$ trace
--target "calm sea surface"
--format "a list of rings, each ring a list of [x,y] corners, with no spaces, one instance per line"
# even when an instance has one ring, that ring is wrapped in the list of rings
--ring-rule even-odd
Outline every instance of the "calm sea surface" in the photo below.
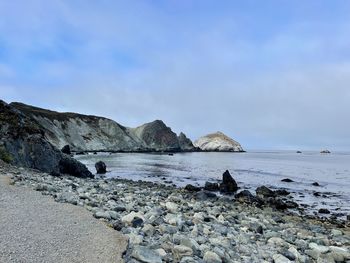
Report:
[[[342,212],[350,214],[350,153],[335,153],[324,155],[314,152],[307,152],[300,154],[293,152],[249,152],[245,153],[179,153],[172,156],[165,154],[155,154],[125,153],[89,155],[77,156],[77,159],[87,165],[91,172],[95,172],[94,164],[100,160],[105,162],[109,171],[107,176],[125,178],[135,180],[142,180],[162,182],[166,184],[175,184],[180,187],[189,183],[203,187],[205,181],[213,181],[220,180],[223,172],[228,169],[241,187],[255,192],[257,186],[264,185],[274,188],[284,188],[292,192],[296,201],[310,205],[310,211],[315,211],[322,207],[328,208],[334,212]],[[285,178],[290,178],[295,182],[289,183],[280,182]],[[321,192],[321,197],[314,196],[314,192]],[[318,182],[321,187],[313,186],[312,182]]]

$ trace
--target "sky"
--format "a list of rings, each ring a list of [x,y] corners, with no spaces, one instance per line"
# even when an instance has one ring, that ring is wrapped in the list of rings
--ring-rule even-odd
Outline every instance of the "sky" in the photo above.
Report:
[[[307,0],[254,0],[241,1],[221,0],[143,0],[124,1],[112,0],[0,0],[0,98],[8,102],[17,101],[59,111],[69,111],[108,117],[128,127],[134,127],[160,118],[177,133],[182,131],[193,140],[208,133],[221,131],[240,142],[245,149],[336,150],[350,150],[350,0]]]

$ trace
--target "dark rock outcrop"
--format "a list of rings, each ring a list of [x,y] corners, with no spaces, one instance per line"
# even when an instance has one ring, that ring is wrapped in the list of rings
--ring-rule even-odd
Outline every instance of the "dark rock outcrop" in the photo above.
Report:
[[[107,172],[106,168],[107,168],[105,163],[101,161],[100,161],[96,163],[95,166],[97,174],[105,174]]]
[[[45,139],[44,133],[45,133],[37,123],[20,111],[8,104],[0,100],[0,145],[4,148],[11,158],[11,164],[40,170],[44,172],[51,173],[57,175],[61,173],[65,173],[81,177],[92,177],[92,175],[84,165],[64,154]],[[70,169],[66,169],[68,165]]]
[[[294,181],[288,178],[283,179],[280,181],[284,182],[289,182],[287,183],[291,182],[295,182]]]
[[[186,190],[190,192],[197,192],[201,190],[201,188],[190,184],[188,184],[185,186],[185,190]]]
[[[220,188],[218,183],[205,182],[204,190],[211,191],[219,191]]]
[[[251,204],[257,204],[261,205],[263,203],[262,200],[253,195],[250,191],[247,190],[243,190],[235,195],[236,200],[240,201],[239,202]]]
[[[227,194],[236,192],[238,189],[237,183],[236,182],[231,175],[227,169],[223,174],[223,177],[222,182],[220,185],[220,191]]]
[[[66,156],[64,156],[60,159],[59,163],[59,167],[60,173],[74,175],[72,176],[87,178],[92,178],[94,177],[91,172],[87,169],[85,165],[74,159]]]
[[[263,198],[274,197],[276,196],[275,192],[268,188],[269,187],[263,186],[261,186],[257,188],[256,191],[257,196],[259,196]]]
[[[69,145],[65,145],[61,150],[61,152],[69,155],[71,154],[71,150]]]

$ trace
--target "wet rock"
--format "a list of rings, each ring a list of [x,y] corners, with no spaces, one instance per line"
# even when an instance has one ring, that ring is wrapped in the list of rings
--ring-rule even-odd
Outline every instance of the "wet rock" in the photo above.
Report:
[[[222,182],[220,185],[220,191],[223,193],[227,193],[227,194],[236,192],[238,189],[237,183],[236,182],[231,175],[227,169],[223,174],[222,181]]]
[[[100,161],[96,163],[95,166],[97,173],[98,174],[105,174],[107,172],[106,169],[106,164],[104,162]]]
[[[283,179],[280,181],[289,183],[291,182],[295,182],[294,181],[288,178],[284,178],[286,179]]]
[[[206,182],[204,188],[204,190],[211,191],[219,191],[220,187],[219,189],[219,184],[217,183]]]
[[[65,174],[73,175],[74,176],[84,178],[94,178],[94,175],[88,170],[86,166],[74,159],[69,157],[63,156],[61,160],[59,162],[59,169],[60,173]]]
[[[186,190],[190,192],[198,192],[202,189],[199,187],[197,187],[191,184],[187,184],[185,187],[185,191]]]
[[[155,251],[147,247],[143,246],[135,246],[133,249],[131,256],[136,259],[142,262],[147,263],[162,263],[162,260],[160,255]]]
[[[251,192],[247,190],[243,190],[235,195],[236,200],[238,200],[240,202],[252,204],[255,203],[260,204],[261,202],[261,200],[252,194],[251,193]]]
[[[275,192],[268,188],[269,187],[263,186],[261,186],[256,189],[256,193],[257,195],[263,197],[261,198],[274,197],[276,196]]]
[[[317,182],[313,182],[312,185],[315,186],[319,187],[321,185]]]
[[[71,155],[71,150],[69,145],[65,145],[61,150],[62,153],[66,154]]]
[[[290,192],[284,189],[281,189],[274,191],[275,195],[280,196],[286,196],[290,194]]]
[[[318,210],[318,213],[323,214],[330,214],[330,211],[329,210],[325,208],[322,208]]]

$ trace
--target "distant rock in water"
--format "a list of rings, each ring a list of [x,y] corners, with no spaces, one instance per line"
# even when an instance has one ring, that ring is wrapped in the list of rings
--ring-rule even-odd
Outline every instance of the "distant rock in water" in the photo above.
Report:
[[[200,138],[194,142],[194,146],[199,148],[204,151],[209,151],[230,152],[242,152],[244,151],[241,145],[221,132],[217,132],[215,133],[209,134]]]
[[[324,154],[329,154],[332,153],[328,150],[323,150],[319,153]]]
[[[140,126],[136,128],[130,128],[123,126],[116,122],[107,118],[73,113],[61,113],[35,107],[21,103],[14,102],[10,105],[20,111],[32,120],[43,132],[46,139],[52,144],[60,149],[66,145],[70,145],[71,150],[75,152],[114,151],[129,152],[174,151],[175,152],[188,151],[193,151],[196,149],[188,138],[183,133],[178,136],[168,127],[160,119]]]
[[[0,146],[7,151],[6,152],[11,159],[10,164],[37,169],[41,171],[57,175],[61,173],[66,173],[74,176],[83,177],[93,177],[93,176],[84,165],[72,158],[64,154],[47,140],[44,135],[45,133],[43,129],[34,121],[23,113],[12,106],[0,100]]]
[[[105,174],[107,172],[106,169],[107,168],[105,163],[101,161],[100,161],[96,163],[95,166],[97,174]]]

